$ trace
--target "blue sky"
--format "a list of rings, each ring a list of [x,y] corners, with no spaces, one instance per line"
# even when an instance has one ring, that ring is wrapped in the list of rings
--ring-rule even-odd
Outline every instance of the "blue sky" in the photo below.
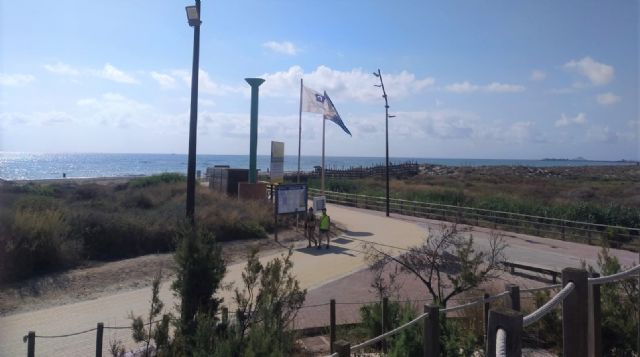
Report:
[[[297,154],[299,78],[311,89],[328,92],[354,137],[347,136],[334,123],[327,123],[327,154],[346,156],[384,156],[384,103],[372,72],[380,68],[383,74],[393,116],[389,124],[391,156],[450,158],[500,158],[585,157],[591,159],[640,159],[639,70],[639,1],[320,1],[202,1],[198,152],[205,154],[248,154],[249,142],[249,89],[244,77],[265,77],[260,96],[259,153],[269,154],[271,140],[284,141],[286,155]],[[190,83],[193,31],[187,24],[184,7],[192,3],[176,1],[115,0],[111,1],[0,1],[0,151],[51,152],[187,153]],[[322,122],[319,114],[303,113],[303,154],[320,155]]]

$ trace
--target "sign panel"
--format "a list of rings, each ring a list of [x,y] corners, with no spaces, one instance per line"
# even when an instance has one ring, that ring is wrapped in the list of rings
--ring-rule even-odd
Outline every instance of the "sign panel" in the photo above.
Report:
[[[319,212],[323,209],[326,208],[326,197],[324,196],[313,197],[313,206],[314,212]]]
[[[271,141],[271,150],[270,173],[270,177],[271,183],[282,183],[284,178],[284,142]]]
[[[281,185],[283,184],[276,186],[276,209],[278,214],[284,214],[302,212],[306,212],[307,202],[307,186],[304,184],[291,184]]]

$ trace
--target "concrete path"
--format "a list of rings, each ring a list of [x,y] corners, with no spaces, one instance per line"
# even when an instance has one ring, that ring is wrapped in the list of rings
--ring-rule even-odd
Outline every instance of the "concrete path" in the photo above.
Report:
[[[94,328],[97,322],[104,322],[105,326],[128,326],[130,323],[127,317],[130,311],[137,315],[143,314],[148,310],[151,290],[147,288],[104,297],[93,300],[8,316],[0,319],[0,356],[26,356],[26,345],[21,338],[31,329],[38,335],[61,335]],[[306,241],[302,246],[295,249],[293,256],[294,270],[303,288],[312,288],[347,275],[364,267],[365,263],[360,252],[360,241],[338,238],[331,249],[306,248]],[[361,239],[405,248],[420,242],[423,237],[423,232],[416,224],[400,220],[383,218],[373,219],[367,212],[352,210],[328,204],[328,211],[334,221],[340,223],[349,229],[349,233]],[[36,356],[91,356],[95,349],[95,332],[92,331],[81,335],[56,339],[36,338]],[[110,338],[119,339],[131,346],[129,330],[105,330],[105,353]],[[244,267],[243,263],[229,266],[225,282],[241,281],[241,272]],[[176,302],[169,288],[169,284],[163,284],[160,295],[166,306],[173,306]],[[231,291],[225,291],[222,295],[227,302],[231,302]],[[261,259],[265,261],[275,256],[266,256]]]
[[[338,222],[347,228],[345,234],[333,240],[331,250],[306,248],[306,242],[302,242],[295,247],[293,258],[295,272],[303,288],[311,289],[310,297],[314,295],[314,289],[324,285],[328,288],[348,289],[349,284],[325,284],[336,281],[364,268],[366,264],[362,252],[362,242],[376,243],[392,254],[422,242],[429,228],[437,230],[440,222],[396,215],[388,219],[380,212],[338,206],[329,204],[328,210],[334,222]],[[132,311],[136,316],[147,312],[151,293],[149,288],[121,293],[88,301],[66,305],[0,318],[0,356],[26,356],[26,345],[21,338],[31,329],[39,336],[67,334],[94,328],[97,322],[104,322],[105,326],[129,326],[128,314]],[[579,266],[580,259],[584,259],[594,265],[599,248],[591,246],[517,234],[507,233],[506,239],[509,246],[507,253],[509,259],[554,267],[560,269],[567,266]],[[95,330],[75,336],[54,339],[36,338],[36,356],[91,356],[95,354]],[[105,356],[108,351],[109,340],[120,340],[128,346],[133,347],[129,329],[116,330],[105,330],[104,345]],[[475,227],[472,231],[477,249],[486,249],[490,230]],[[236,264],[229,267],[225,282],[239,281],[244,264]],[[638,260],[636,253],[614,250],[613,254],[619,257],[623,264],[629,265]],[[161,297],[167,306],[173,306],[176,302],[167,283],[161,288]],[[333,293],[326,289],[318,296],[317,303],[324,303]],[[354,301],[362,301],[354,284],[351,296]],[[231,300],[231,291],[224,291],[221,295],[228,304]],[[261,258],[265,261],[278,255],[272,255]],[[370,282],[358,282],[362,289],[362,284]]]

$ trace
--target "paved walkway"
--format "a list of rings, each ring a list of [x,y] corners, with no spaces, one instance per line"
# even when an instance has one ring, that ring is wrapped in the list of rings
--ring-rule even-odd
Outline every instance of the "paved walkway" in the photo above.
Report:
[[[150,296],[150,289],[146,288],[73,304],[61,306],[0,318],[0,356],[19,356],[26,355],[26,345],[22,341],[22,337],[30,330],[36,331],[36,335],[60,335],[94,328],[97,322],[104,322],[106,326],[126,326],[130,323],[127,317],[130,311],[137,315],[146,313]],[[361,242],[339,238],[331,249],[296,248],[292,257],[295,273],[303,288],[312,288],[347,275],[364,267],[365,263],[360,250]],[[349,229],[348,233],[361,239],[405,248],[419,243],[423,237],[423,231],[413,223],[394,219],[374,219],[366,212],[353,210],[328,204],[328,210],[334,221],[341,223]],[[90,356],[95,347],[95,331],[77,336],[53,339],[36,338],[36,351],[38,356]],[[105,346],[111,336],[128,343],[131,334],[128,330],[106,330],[105,335]],[[225,282],[241,281],[241,274],[244,264],[236,264],[229,267]],[[173,306],[176,301],[167,284],[163,284],[160,295],[166,306]],[[231,291],[225,291],[222,295],[227,302],[231,301]],[[262,257],[264,261],[271,259],[274,255]]]
[[[391,218],[386,218],[383,213],[328,204],[328,210],[334,222],[338,222],[347,228],[344,235],[333,240],[331,250],[306,248],[306,241],[295,247],[293,258],[295,273],[303,288],[311,289],[305,305],[326,303],[332,296],[346,301],[371,301],[372,293],[367,294],[369,281],[359,274],[347,277],[367,266],[362,253],[362,241],[377,244],[393,254],[423,241],[428,228],[437,229],[440,222],[395,215]],[[26,347],[21,338],[30,330],[35,330],[37,335],[57,335],[92,329],[100,320],[107,326],[129,326],[127,317],[130,311],[137,315],[146,313],[151,289],[145,288],[104,297],[97,299],[0,318],[0,356],[26,356]],[[589,246],[517,234],[508,233],[507,242],[510,246],[507,251],[509,259],[561,268],[568,266],[579,266],[581,258],[594,265],[599,247]],[[95,331],[76,336],[54,339],[36,338],[36,351],[38,356],[92,356],[95,346]],[[119,339],[131,347],[130,330],[105,330],[104,349],[107,354],[109,340]],[[476,227],[472,232],[477,249],[487,248],[490,230]],[[299,327],[317,326],[328,315],[325,308],[315,308],[317,316],[311,316],[308,322]],[[239,281],[244,264],[236,264],[229,267],[225,282]],[[637,260],[637,253],[613,250],[623,264],[630,265]],[[161,288],[161,297],[167,306],[173,306],[176,301],[166,283]],[[221,295],[230,303],[231,291],[224,291]],[[261,258],[266,261],[278,255],[272,255]]]

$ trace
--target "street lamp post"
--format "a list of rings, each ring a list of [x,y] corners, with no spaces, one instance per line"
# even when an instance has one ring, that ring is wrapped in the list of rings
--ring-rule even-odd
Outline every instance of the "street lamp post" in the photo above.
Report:
[[[200,12],[201,4],[200,0],[196,0],[196,6],[187,6],[186,10],[189,26],[194,27],[193,61],[192,72],[191,100],[190,115],[189,145],[188,160],[186,216],[194,225],[195,190],[196,184],[195,178],[196,164],[197,115],[198,91],[199,59],[200,25]]]
[[[389,109],[388,100],[383,81],[383,79],[379,68],[378,71],[372,73],[380,79],[380,85],[374,85],[377,87],[381,87],[383,92],[383,97],[385,101],[385,125],[386,147],[386,208],[386,216],[388,217],[390,213],[390,207],[389,184],[389,144],[388,127],[388,123],[389,117],[394,117],[389,115],[388,110]]]

